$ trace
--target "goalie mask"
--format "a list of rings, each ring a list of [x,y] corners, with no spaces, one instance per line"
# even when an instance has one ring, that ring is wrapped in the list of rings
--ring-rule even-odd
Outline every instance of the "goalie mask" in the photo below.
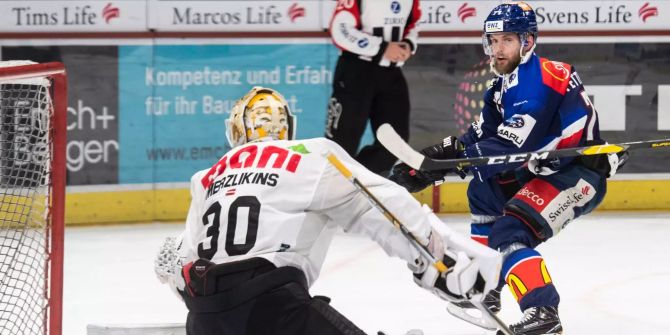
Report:
[[[227,130],[226,134],[231,148],[266,137],[269,137],[276,140],[293,140],[295,137],[295,118],[290,111],[287,103],[283,96],[273,89],[260,87],[254,87],[233,106],[229,117],[226,123]]]

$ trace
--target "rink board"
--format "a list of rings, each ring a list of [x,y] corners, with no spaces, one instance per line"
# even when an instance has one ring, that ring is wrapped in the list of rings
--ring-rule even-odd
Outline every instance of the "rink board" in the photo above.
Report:
[[[83,224],[160,221],[179,221],[185,219],[190,200],[188,188],[176,188],[174,189],[121,190],[116,191],[110,190],[98,192],[68,192],[66,206],[66,224]],[[608,193],[598,210],[670,210],[670,180],[640,179],[631,180],[612,180],[608,182]],[[467,182],[450,182],[439,186],[436,194],[432,186],[421,192],[415,193],[415,197],[421,202],[430,206],[439,213],[468,213],[468,208],[466,194]]]

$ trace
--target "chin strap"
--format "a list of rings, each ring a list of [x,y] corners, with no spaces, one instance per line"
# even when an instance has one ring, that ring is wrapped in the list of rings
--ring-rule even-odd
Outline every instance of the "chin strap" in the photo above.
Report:
[[[524,47],[522,46],[519,52],[521,59],[520,64],[525,64],[530,59],[533,54],[536,47],[536,44],[533,44],[533,45],[524,56],[523,51]]]

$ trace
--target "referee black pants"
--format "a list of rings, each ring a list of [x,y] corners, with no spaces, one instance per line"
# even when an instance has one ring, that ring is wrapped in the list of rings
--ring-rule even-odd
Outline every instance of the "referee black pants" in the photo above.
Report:
[[[371,171],[386,176],[396,161],[395,157],[382,146],[376,138],[373,144],[364,147],[357,153],[361,138],[369,120],[374,133],[382,123],[390,123],[401,137],[408,141],[409,135],[409,125],[410,103],[408,87],[401,69],[397,67],[383,67],[373,62],[358,59],[356,55],[344,53],[339,57],[335,71],[333,83],[333,92],[329,102],[325,136],[342,146],[353,157]]]
[[[309,295],[304,275],[301,270],[293,267],[283,267],[277,268],[270,262],[262,258],[252,259],[218,265],[200,260],[188,267],[187,288],[183,295],[189,311],[187,318],[186,327],[188,335],[213,335],[217,334],[236,335],[359,335],[365,333],[330,306],[326,298],[314,297]]]

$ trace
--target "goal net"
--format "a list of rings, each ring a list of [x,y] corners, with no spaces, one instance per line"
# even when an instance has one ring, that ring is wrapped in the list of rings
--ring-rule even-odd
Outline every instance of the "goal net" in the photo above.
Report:
[[[65,72],[61,63],[38,64],[28,61],[2,61],[0,65],[0,334],[61,334],[62,301],[63,243],[63,222],[65,189],[66,87]]]

